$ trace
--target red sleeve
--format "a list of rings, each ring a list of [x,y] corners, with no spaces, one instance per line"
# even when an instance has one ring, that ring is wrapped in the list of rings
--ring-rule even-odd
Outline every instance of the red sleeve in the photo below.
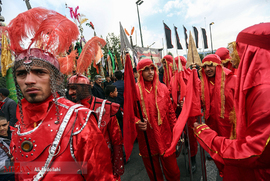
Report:
[[[174,125],[175,127],[176,120],[175,109],[173,107],[169,96],[168,95],[168,99],[167,103],[168,101],[168,105],[169,109],[168,107],[167,117],[170,123],[171,130],[173,130]]]
[[[113,180],[113,176],[112,165],[109,150],[104,139],[102,134],[98,128],[96,122],[96,120],[93,114],[91,114],[86,125],[83,129],[79,134],[73,136],[73,148],[75,157],[77,162],[81,164],[81,170],[85,179],[88,180]],[[82,120],[82,115],[80,110],[78,113],[77,122]]]
[[[117,120],[116,116],[112,116],[108,126],[109,135],[111,140],[112,145],[123,145],[123,141],[120,127]]]
[[[208,151],[213,158],[220,163],[225,164],[250,168],[262,168],[267,166],[269,169],[270,157],[270,148],[269,144],[270,126],[270,101],[266,99],[270,97],[270,85],[265,86],[259,86],[257,87],[249,93],[247,100],[246,112],[247,116],[247,125],[244,138],[238,138],[235,140],[226,139],[223,137],[217,136],[217,133],[209,128],[207,125],[198,126],[193,132],[197,135],[197,139],[203,148]]]

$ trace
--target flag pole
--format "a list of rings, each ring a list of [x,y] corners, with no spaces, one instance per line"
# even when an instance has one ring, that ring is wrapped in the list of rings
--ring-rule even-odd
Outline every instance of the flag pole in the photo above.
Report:
[[[167,46],[168,44],[167,45],[167,41],[165,29],[164,27],[164,32],[166,43],[166,56],[168,53],[167,47],[168,48]],[[165,23],[164,22],[163,20],[163,27]]]
[[[152,158],[151,154],[150,147],[146,131],[144,131],[144,135],[147,147],[148,152],[151,165],[154,177],[154,180],[157,181],[156,174]],[[140,102],[138,99],[137,103],[140,116],[141,122],[145,122],[144,121],[141,109]]]

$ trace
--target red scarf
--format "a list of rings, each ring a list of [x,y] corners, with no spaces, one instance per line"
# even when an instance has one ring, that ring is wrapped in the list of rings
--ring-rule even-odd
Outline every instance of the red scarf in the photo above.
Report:
[[[40,103],[30,103],[24,98],[21,100],[23,116],[24,126],[25,124],[26,128],[30,128],[34,127],[34,123],[37,123],[44,119],[47,114],[49,108],[51,104],[53,99],[53,95],[51,95],[44,101]],[[16,110],[17,117],[20,123],[21,124],[22,124],[18,107],[17,108],[17,112]]]

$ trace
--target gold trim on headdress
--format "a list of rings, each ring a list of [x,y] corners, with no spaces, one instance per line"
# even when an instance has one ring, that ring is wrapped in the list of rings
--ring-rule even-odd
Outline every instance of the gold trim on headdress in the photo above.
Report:
[[[214,66],[221,65],[215,62],[209,61],[205,61],[207,62],[202,63],[201,67],[205,66],[206,65],[210,65]]]
[[[228,44],[228,48],[230,53],[231,59],[231,63],[232,63],[234,67],[238,68],[240,62],[240,58],[236,48],[236,42],[235,41]]]
[[[222,68],[221,86],[221,91],[220,89],[221,93],[221,110],[220,117],[224,119],[225,109],[225,95],[224,91],[225,87],[225,73]]]
[[[233,110],[229,113],[229,120],[231,121],[232,127],[230,138],[232,140],[236,139],[236,118],[237,120],[236,116],[235,109],[233,106]]]
[[[225,64],[231,61],[231,59],[224,59],[226,60],[221,60],[222,64]]]

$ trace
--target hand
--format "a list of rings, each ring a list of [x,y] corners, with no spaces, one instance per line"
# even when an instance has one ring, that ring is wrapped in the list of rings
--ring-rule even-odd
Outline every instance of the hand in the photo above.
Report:
[[[184,101],[181,101],[180,105],[181,103],[181,108],[183,108]]]
[[[200,125],[202,125],[197,122],[194,122],[194,128],[195,128]]]
[[[144,117],[143,120],[144,118],[144,122],[139,121],[138,124],[138,128],[142,131],[146,131],[147,129],[147,121]]]

